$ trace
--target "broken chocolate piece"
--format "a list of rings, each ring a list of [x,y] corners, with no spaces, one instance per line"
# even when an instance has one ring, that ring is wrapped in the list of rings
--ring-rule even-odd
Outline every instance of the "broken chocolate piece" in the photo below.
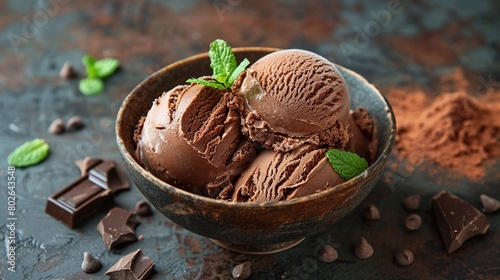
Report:
[[[402,202],[402,206],[408,211],[414,211],[419,209],[421,201],[421,196],[418,194],[414,195],[411,195],[406,197]]]
[[[97,227],[97,229],[102,236],[103,241],[106,247],[110,249],[121,243],[128,242],[136,241],[135,228],[139,222],[136,215],[128,210],[117,207],[115,207],[109,211],[109,212],[100,222]]]
[[[365,209],[363,212],[363,216],[365,220],[367,220],[371,221],[380,219],[380,214],[378,210],[373,204],[369,204]]]
[[[59,73],[60,78],[67,79],[78,76],[77,75],[70,62],[66,61],[61,69]]]
[[[484,194],[481,194],[480,197],[483,207],[481,211],[485,213],[493,213],[499,210],[500,208],[500,201],[497,200],[491,197]]]
[[[102,266],[100,261],[96,258],[91,255],[90,253],[86,252],[84,254],[84,259],[81,265],[81,269],[86,273],[93,273],[98,271],[101,267]]]
[[[105,160],[89,170],[89,180],[93,181],[97,183],[99,182],[101,186],[111,189],[114,194],[120,191],[130,189],[130,183],[126,175],[120,170],[116,166],[115,162],[111,160]]]
[[[318,253],[318,258],[320,261],[328,263],[336,261],[338,258],[338,253],[335,248],[331,247],[333,246],[326,245],[322,247]]]
[[[55,119],[50,125],[48,129],[49,133],[54,134],[60,134],[64,132],[65,131],[65,127],[62,119],[58,118],[59,119]]]
[[[405,228],[410,231],[418,230],[421,226],[422,224],[422,220],[420,216],[416,214],[410,214],[405,220]]]
[[[93,215],[100,210],[113,204],[113,194],[111,190],[105,189],[89,180],[87,176],[78,179],[60,191],[48,198],[45,209],[45,212],[69,227],[73,228],[85,219]]]
[[[151,207],[148,202],[144,200],[141,200],[137,202],[135,206],[135,213],[143,217],[151,215],[152,213]]]
[[[236,280],[243,280],[249,278],[251,274],[251,263],[249,262],[245,262],[234,267],[232,273],[233,278]]]
[[[395,253],[394,260],[398,265],[403,266],[407,266],[413,263],[414,259],[414,255],[413,254],[410,250],[406,249],[405,250],[399,251]]]
[[[82,176],[86,175],[91,168],[102,162],[102,159],[89,157],[85,157],[84,159],[75,161],[75,163],[78,167],[80,169],[81,173]]]
[[[118,260],[118,261],[104,274],[113,279],[128,280],[142,280],[147,278],[147,277],[153,269],[154,265],[153,261],[139,249],[127,255]]]
[[[362,259],[369,259],[373,254],[373,248],[367,241],[364,237],[362,237],[359,242],[354,248],[354,254],[357,258]]]
[[[66,125],[66,129],[70,131],[71,130],[78,130],[84,127],[84,124],[81,118],[82,117],[77,116],[73,116],[68,120]]]
[[[58,192],[49,197],[44,211],[72,229],[85,219],[104,209],[109,209],[114,203],[113,197],[116,192],[130,188],[130,183],[126,175],[115,167],[115,163],[111,160],[105,160],[90,168],[88,173],[73,182]]]
[[[442,191],[435,195],[432,199],[433,210],[438,227],[444,244],[447,250],[450,254],[459,248],[467,240],[474,236],[481,234],[485,234],[489,227],[489,223],[484,214],[470,204],[451,193],[446,191]]]

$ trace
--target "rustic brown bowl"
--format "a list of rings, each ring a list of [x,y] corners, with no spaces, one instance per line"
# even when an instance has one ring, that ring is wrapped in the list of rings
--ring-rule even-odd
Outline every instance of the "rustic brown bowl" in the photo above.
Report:
[[[391,107],[377,89],[358,74],[338,65],[348,85],[351,95],[351,108],[363,106],[374,118],[378,135],[378,150],[375,162],[366,171],[349,181],[327,190],[308,196],[285,201],[266,203],[247,203],[222,201],[190,193],[159,180],[137,163],[133,138],[134,129],[141,116],[145,116],[154,100],[163,92],[185,82],[189,78],[211,74],[209,55],[205,53],[190,57],[167,66],[153,74],[135,88],[126,98],[119,111],[116,124],[117,142],[128,172],[134,183],[148,200],[167,218],[188,230],[211,239],[221,246],[234,251],[249,253],[272,253],[292,247],[308,236],[318,232],[332,225],[349,213],[365,199],[380,177],[395,140],[396,123]],[[246,57],[252,62],[267,54],[277,50],[273,48],[250,47],[233,49],[239,62]]]

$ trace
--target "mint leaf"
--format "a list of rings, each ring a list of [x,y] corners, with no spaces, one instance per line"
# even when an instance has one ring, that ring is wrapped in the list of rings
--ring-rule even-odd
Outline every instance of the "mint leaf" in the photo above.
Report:
[[[227,82],[231,74],[237,66],[236,58],[235,57],[230,46],[223,40],[217,39],[210,44],[210,49],[208,54],[211,60],[210,66],[213,70],[213,78],[224,85],[227,89],[231,86]]]
[[[92,96],[96,95],[100,93],[104,90],[104,83],[101,79],[92,77],[88,77],[80,81],[79,85],[79,89],[84,95],[88,96]]]
[[[104,78],[108,77],[114,73],[118,68],[120,64],[118,60],[113,58],[106,58],[96,61],[93,65],[93,66],[96,71],[96,77],[103,79]]]
[[[234,69],[228,80],[229,87],[232,86],[235,81],[246,68],[250,63],[250,61],[249,60],[245,58],[238,66],[238,67]]]
[[[96,77],[97,75],[97,70],[95,67],[96,59],[89,55],[84,55],[82,58],[82,64],[85,66],[87,74],[90,77]]]
[[[49,145],[42,139],[37,139],[32,140],[27,142],[17,148],[9,154],[8,159],[8,164],[13,166],[20,167],[26,167],[37,164],[42,161],[48,156],[49,152]]]
[[[326,152],[327,158],[332,165],[334,169],[340,176],[346,180],[349,180],[357,176],[363,172],[368,167],[368,163],[365,159],[354,153],[346,151],[342,151],[337,149],[331,149]]]
[[[191,83],[195,83],[219,89],[225,89],[225,86],[222,84],[214,81],[210,81],[201,79],[196,79],[190,78],[192,79],[189,79],[185,82]]]

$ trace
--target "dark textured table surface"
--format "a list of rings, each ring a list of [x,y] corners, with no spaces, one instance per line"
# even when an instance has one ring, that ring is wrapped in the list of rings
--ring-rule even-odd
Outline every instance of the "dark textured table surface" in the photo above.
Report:
[[[139,248],[156,262],[154,279],[228,279],[234,266],[244,261],[252,262],[252,279],[500,279],[500,214],[487,215],[491,225],[486,235],[473,238],[454,254],[446,254],[429,208],[430,197],[441,189],[449,189],[479,208],[479,194],[485,192],[498,198],[500,194],[498,179],[487,177],[477,181],[462,179],[455,185],[439,183],[420,167],[409,173],[402,162],[393,156],[390,164],[399,168],[389,170],[361,206],[335,226],[307,239],[293,249],[270,255],[247,255],[230,252],[215,245],[209,240],[178,227],[157,212],[151,217],[142,219],[136,230],[141,240],[110,250],[106,249],[95,226],[106,213],[101,212],[76,229],[69,229],[44,213],[46,198],[80,176],[80,172],[73,162],[87,156],[111,158],[121,162],[115,139],[114,125],[118,109],[125,96],[142,80],[163,66],[191,55],[207,51],[208,44],[216,38],[223,38],[233,46],[266,46],[284,48],[303,48],[320,54],[359,73],[380,88],[405,84],[432,85],[438,76],[459,67],[474,75],[477,89],[498,88],[500,51],[500,3],[496,1],[379,0],[375,1],[269,1],[229,0],[207,1],[190,0],[160,1],[85,1],[63,0],[34,1],[0,0],[0,186],[0,228],[3,247],[0,251],[0,279],[103,279],[103,273],[122,256]],[[34,138],[44,138],[51,146],[50,156],[41,164],[16,171],[15,273],[9,271],[6,253],[10,230],[7,226],[7,156],[16,146]],[[95,97],[84,97],[78,90],[78,79],[62,80],[57,74],[65,61],[70,61],[82,77],[84,70],[80,60],[85,53],[99,58],[116,56],[123,64],[118,73],[106,81],[105,92]],[[424,223],[419,231],[407,233],[401,225],[406,213],[400,206],[402,198],[413,193],[423,194],[423,205],[419,211]],[[85,129],[56,136],[47,132],[48,125],[56,118],[67,119],[74,115],[83,116]],[[370,260],[357,260],[352,253],[352,247],[361,235],[374,245],[375,254]],[[85,250],[102,260],[103,268],[96,274],[84,274],[80,267]],[[326,243],[338,248],[339,261],[328,264],[317,261],[317,249]],[[393,263],[394,251],[410,248],[415,254],[415,262],[405,269]],[[131,210],[142,195],[133,185],[131,190],[118,196],[116,204]],[[363,221],[360,212],[370,202],[379,208],[383,219],[373,222]]]

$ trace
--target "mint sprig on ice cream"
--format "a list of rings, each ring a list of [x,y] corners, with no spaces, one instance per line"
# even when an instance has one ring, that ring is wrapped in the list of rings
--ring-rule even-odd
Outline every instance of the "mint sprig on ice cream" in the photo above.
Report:
[[[188,83],[195,83],[219,89],[228,89],[232,86],[234,82],[246,68],[250,64],[249,60],[245,58],[238,66],[235,55],[233,54],[230,46],[223,40],[217,39],[210,44],[209,56],[211,61],[210,67],[213,69],[212,80],[197,79],[193,78],[187,80]]]
[[[343,151],[336,149],[331,149],[326,152],[327,158],[332,165],[334,169],[339,175],[341,177],[346,180],[349,180],[357,176],[367,169],[368,163],[365,159],[354,153],[347,151]]]

